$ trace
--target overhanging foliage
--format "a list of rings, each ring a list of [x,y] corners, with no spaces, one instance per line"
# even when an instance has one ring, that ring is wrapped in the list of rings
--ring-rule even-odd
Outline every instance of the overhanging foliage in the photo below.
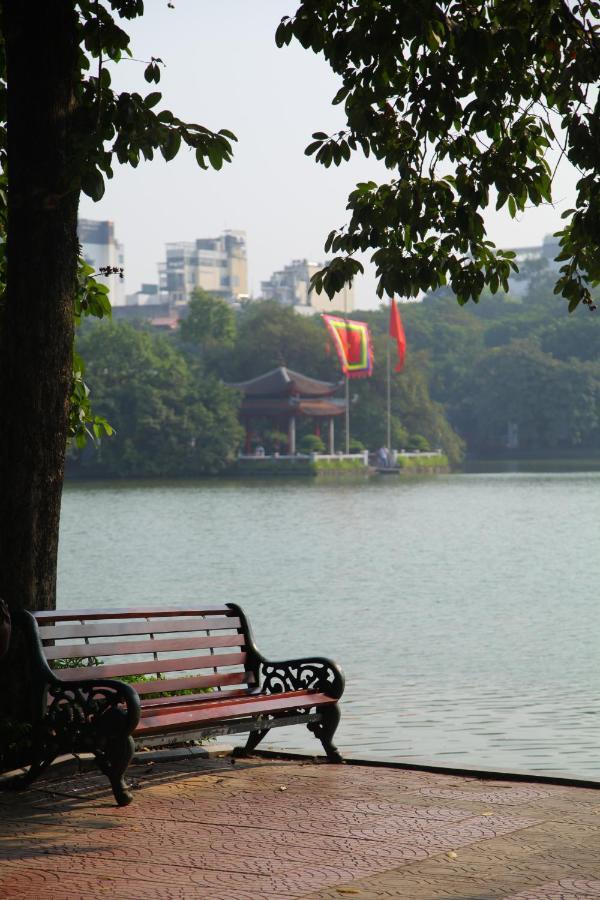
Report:
[[[512,253],[498,250],[488,238],[482,213],[492,201],[498,209],[506,205],[512,218],[527,206],[551,202],[553,174],[546,157],[552,144],[581,172],[576,198],[561,234],[562,264],[556,288],[572,310],[581,302],[593,308],[590,286],[600,284],[600,118],[596,87],[600,74],[600,3],[596,1],[542,0],[489,0],[437,2],[426,0],[303,0],[295,15],[283,19],[275,35],[279,47],[296,39],[306,48],[322,53],[343,84],[332,102],[345,105],[346,128],[333,135],[317,131],[305,152],[327,167],[340,164],[360,150],[382,162],[394,175],[388,183],[360,183],[348,198],[349,223],[328,236],[326,249],[338,254],[313,281],[318,292],[324,289],[330,297],[363,268],[354,254],[371,250],[379,279],[378,294],[411,296],[449,284],[461,303],[478,299],[486,285],[493,293],[506,286],[511,270],[516,268]]]

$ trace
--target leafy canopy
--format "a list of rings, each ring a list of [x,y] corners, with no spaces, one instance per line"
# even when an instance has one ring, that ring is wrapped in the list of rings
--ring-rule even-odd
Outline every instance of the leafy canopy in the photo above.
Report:
[[[187,316],[180,321],[179,328],[180,334],[183,341],[196,345],[204,350],[219,347],[231,347],[235,341],[236,331],[235,316],[231,305],[221,298],[214,296],[200,288],[195,288],[188,304]]]
[[[72,3],[79,40],[77,70],[73,74],[75,89],[69,117],[69,149],[68,182],[59,186],[59,193],[84,193],[97,201],[104,195],[106,178],[112,178],[114,161],[136,167],[142,159],[151,160],[158,150],[167,162],[175,157],[183,144],[193,150],[199,167],[219,169],[232,158],[232,142],[236,141],[235,135],[226,129],[215,132],[201,125],[185,122],[168,110],[158,107],[163,96],[156,89],[144,94],[136,92],[114,92],[109,66],[129,57],[136,66],[140,61],[133,60],[129,37],[119,22],[144,15],[143,0],[80,0]],[[95,415],[92,409],[83,358],[74,352],[68,437],[81,449],[90,436],[97,442],[102,433],[110,435],[114,431],[104,417]],[[6,62],[3,40],[0,34],[0,200],[0,308],[3,300],[6,283],[7,160],[6,151]],[[76,326],[87,316],[101,318],[110,317],[111,311],[108,288],[97,281],[93,269],[80,258],[74,302],[74,316]],[[155,85],[160,82],[162,61],[159,57],[142,63],[145,82]]]
[[[566,223],[561,235],[561,267],[556,289],[573,309],[581,302],[593,308],[590,286],[600,284],[600,118],[596,86],[600,76],[600,2],[596,0],[445,0],[303,0],[294,17],[284,17],[275,35],[279,47],[296,39],[306,48],[323,54],[342,83],[333,104],[345,104],[346,128],[333,135],[317,131],[305,152],[327,167],[348,160],[358,149],[382,162],[394,175],[388,183],[363,182],[348,196],[349,224],[328,236],[326,250],[339,254],[313,279],[318,292],[324,289],[330,297],[363,268],[353,254],[371,250],[378,277],[378,294],[412,296],[448,283],[461,303],[478,299],[486,285],[495,294],[516,267],[511,253],[498,250],[487,237],[482,212],[495,199],[497,209],[506,205],[512,218],[527,206],[551,202],[553,173],[546,157],[552,144],[581,172],[574,208],[565,213]]]
[[[94,200],[101,199],[105,188],[105,178],[112,178],[113,160],[136,167],[141,159],[151,160],[158,150],[167,162],[176,156],[182,144],[194,150],[198,165],[204,169],[219,169],[232,158],[231,142],[236,140],[236,136],[225,128],[215,133],[205,126],[184,122],[168,110],[158,108],[163,95],[157,89],[145,95],[135,92],[115,92],[112,87],[111,76],[107,63],[117,63],[126,57],[132,58],[129,35],[121,28],[118,18],[131,20],[144,14],[143,0],[81,0],[74,5],[78,13],[81,40],[80,61],[81,78],[79,84],[73,147],[73,189],[80,188]],[[162,62],[161,58],[152,58],[145,63],[144,76],[147,83],[156,84],[160,83]]]
[[[84,329],[78,338],[77,349],[87,361],[88,376],[93,387],[95,407],[114,425],[119,439],[103,442],[96,452],[72,453],[72,471],[107,477],[195,476],[218,472],[230,463],[241,441],[242,431],[237,418],[238,395],[184,354],[168,337],[150,333],[126,323],[104,322]]]

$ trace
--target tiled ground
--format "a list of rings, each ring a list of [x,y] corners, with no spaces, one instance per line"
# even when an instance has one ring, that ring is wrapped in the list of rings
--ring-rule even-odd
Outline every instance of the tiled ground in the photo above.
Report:
[[[493,781],[382,768],[261,760],[232,763],[228,760],[187,761],[131,768],[137,787],[134,804],[122,809],[114,807],[105,779],[90,774],[42,784],[24,794],[0,793],[0,899],[58,900],[111,897],[132,900],[290,900],[298,897],[325,900],[341,897],[474,900],[509,898],[516,900],[600,900],[600,792],[590,789]]]

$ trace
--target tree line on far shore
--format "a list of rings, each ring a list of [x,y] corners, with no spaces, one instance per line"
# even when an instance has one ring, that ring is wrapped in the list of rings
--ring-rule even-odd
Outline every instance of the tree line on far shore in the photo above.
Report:
[[[483,295],[479,303],[460,308],[449,291],[441,291],[406,309],[405,322],[412,351],[423,356],[432,398],[442,405],[452,428],[461,436],[469,456],[496,458],[506,455],[553,458],[594,455],[600,451],[600,320],[597,312],[582,308],[570,314],[553,291],[557,275],[544,259],[523,263],[514,285],[520,294]]]
[[[596,315],[581,311],[571,317],[552,295],[552,273],[539,262],[521,267],[527,288],[518,299],[510,294],[483,297],[480,304],[459,308],[450,292],[439,291],[420,302],[400,306],[408,343],[407,363],[400,374],[392,374],[392,447],[412,449],[442,448],[455,465],[465,456],[502,456],[508,452],[547,456],[595,453],[600,447],[600,367],[596,349],[600,330]],[[322,380],[339,381],[341,372],[319,316],[304,317],[272,301],[250,301],[237,312],[221,300],[198,290],[176,333],[158,333],[146,323],[102,322],[82,328],[77,350],[86,361],[85,381],[89,385],[95,412],[107,418],[116,434],[70,454],[69,474],[112,477],[167,477],[212,474],[226,470],[243,444],[244,434],[238,416],[240,393],[225,383],[244,381],[281,365]],[[376,311],[353,312],[352,317],[368,321],[374,338],[375,366],[372,378],[350,381],[352,446],[374,449],[386,442],[386,378],[387,304]],[[283,446],[285,423],[255,422],[256,438],[269,449]],[[315,422],[308,419],[300,421],[299,440],[309,443]],[[338,419],[335,438],[341,450],[344,444],[343,419]]]

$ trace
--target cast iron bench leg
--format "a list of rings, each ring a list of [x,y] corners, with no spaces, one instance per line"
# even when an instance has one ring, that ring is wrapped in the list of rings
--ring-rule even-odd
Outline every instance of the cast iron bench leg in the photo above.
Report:
[[[327,756],[330,762],[339,763],[344,761],[338,749],[333,743],[333,737],[340,721],[340,710],[337,704],[334,706],[330,706],[321,712],[322,722],[310,724],[307,727],[321,742]]]
[[[125,806],[132,802],[133,797],[124,779],[124,775],[134,754],[135,744],[132,736],[119,736],[108,740],[104,751],[96,751],[95,756],[98,767],[109,779],[118,806]]]
[[[5,786],[7,790],[13,790],[17,791],[26,789],[49,767],[57,755],[53,754],[46,758],[40,756],[33,760],[27,771],[22,774],[16,776],[9,781]]]
[[[238,747],[234,748],[233,755],[236,757],[244,757],[250,754],[270,731],[270,729],[252,731],[249,735],[247,741],[244,747]]]

